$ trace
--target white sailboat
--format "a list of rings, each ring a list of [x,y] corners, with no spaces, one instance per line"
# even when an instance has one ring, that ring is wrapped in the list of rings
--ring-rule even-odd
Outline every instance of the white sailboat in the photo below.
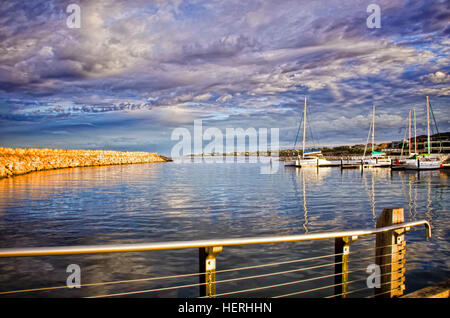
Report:
[[[411,109],[409,110],[408,117],[408,129],[409,133],[408,138],[409,153],[407,157],[406,158],[402,158],[403,157],[403,153],[406,134],[406,129],[405,132],[405,136],[403,142],[402,148],[401,155],[401,159],[395,160],[392,164],[391,168],[395,170],[405,170],[408,164],[412,164],[416,161],[417,151],[417,136],[416,115],[415,108],[413,109],[414,121],[414,152],[412,152],[411,139],[412,139],[411,132]]]
[[[296,161],[298,160],[293,159],[295,160],[290,159],[292,160],[285,160],[284,162],[284,166],[290,166],[295,167],[296,165]]]
[[[288,166],[297,167],[299,166],[299,162],[300,156],[298,155],[297,161],[296,159],[286,160],[285,159],[284,166]],[[294,148],[295,148],[297,141],[297,139],[300,128],[301,123],[300,122],[298,129],[297,136],[294,144]],[[305,110],[306,108],[306,96],[305,98]],[[304,120],[305,118],[305,113],[304,115]],[[303,125],[305,127],[306,127],[304,123]],[[304,145],[304,142],[303,143]]]
[[[405,165],[405,169],[410,170],[427,170],[438,169],[443,168],[442,159],[438,154],[432,154],[432,148],[430,132],[430,113],[429,96],[426,97],[427,102],[426,107],[427,105],[427,146],[428,154],[415,154],[410,157],[406,159]]]
[[[390,157],[387,157],[385,153],[376,151],[375,150],[375,105],[373,105],[372,118],[372,123],[369,129],[369,133],[366,144],[363,157],[366,159],[363,159],[363,164],[365,168],[376,167],[387,167],[391,166],[391,161]],[[371,153],[371,157],[367,158],[365,158],[367,149],[367,146],[370,134],[372,134],[372,141],[371,145],[372,149]]]
[[[299,155],[295,163],[295,167],[325,167],[336,166],[340,165],[340,162],[336,162],[330,161],[324,158],[320,150],[306,150],[306,134],[307,114],[306,109],[307,111],[307,100],[305,96],[304,108],[303,121],[302,152],[302,156]]]

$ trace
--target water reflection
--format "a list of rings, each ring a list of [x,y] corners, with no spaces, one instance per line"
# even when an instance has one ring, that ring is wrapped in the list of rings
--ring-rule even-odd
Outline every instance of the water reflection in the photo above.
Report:
[[[303,225],[304,233],[308,233],[308,216],[307,193],[307,185],[313,187],[317,187],[321,185],[326,178],[331,172],[333,168],[321,168],[311,167],[297,168],[298,167],[289,170],[295,171],[296,178],[294,181],[294,185],[297,192],[298,186],[297,179],[301,180],[302,188],[302,203],[304,220]],[[291,175],[294,176],[294,174]]]
[[[424,214],[426,218],[431,223],[433,219],[433,206],[432,189],[437,185],[449,183],[447,182],[448,171],[441,171],[437,170],[429,171],[406,171],[398,171],[397,173],[401,181],[402,189],[405,199],[408,203],[408,212],[412,220],[417,220],[418,208],[422,200],[418,200],[418,196],[419,190],[424,188],[426,189],[425,210]]]
[[[302,177],[302,181],[303,199],[304,219],[305,221],[303,225],[304,229],[305,229],[305,233],[308,233],[308,229],[307,227],[308,221],[307,216],[308,210],[307,212],[306,195],[306,189],[305,174],[303,170]]]
[[[404,195],[408,202],[408,212],[411,219],[411,220],[416,221],[417,219],[416,214],[417,216],[417,188],[413,186],[416,181],[416,175],[407,175],[407,179],[405,182],[405,175],[403,171],[399,171],[399,176],[401,181],[402,189]]]
[[[432,222],[433,237],[430,242],[424,241],[423,229],[413,229],[407,234],[409,275],[423,275],[426,284],[445,278],[448,272],[449,185],[448,171],[396,172],[381,168],[364,171],[334,168],[307,168],[281,169],[273,175],[262,175],[258,164],[168,163],[157,164],[66,169],[40,172],[0,181],[0,247],[45,246],[187,240],[215,238],[311,233],[335,230],[372,228],[383,208],[395,206],[404,207],[406,221],[424,219]],[[197,255],[195,250],[169,252],[119,254],[9,260],[0,260],[0,283],[2,289],[39,287],[66,281],[66,264],[77,263],[85,270],[85,283],[197,272]],[[333,253],[334,245],[328,241],[248,247],[225,248],[218,258],[218,266],[223,269],[278,261]],[[128,290],[129,286],[106,286],[93,291],[97,294]],[[164,296],[196,296],[196,290],[171,292]],[[373,241],[360,239],[357,243],[361,249],[371,248]],[[92,290],[69,291],[66,295],[88,295]],[[322,275],[330,273],[317,270],[313,274]],[[159,285],[154,283],[143,286],[150,288]],[[239,287],[237,282],[225,288]],[[266,283],[277,283],[274,278]],[[327,295],[324,291],[315,295]]]
[[[297,168],[297,166],[295,169],[296,174],[300,177],[302,175],[303,175],[308,184],[314,185],[315,186],[319,186],[323,184],[324,180],[326,180],[327,176],[329,176],[333,170],[333,168],[327,167],[320,168],[312,167]]]
[[[364,188],[368,196],[371,207],[372,215],[372,219],[375,227],[376,223],[376,207],[375,200],[376,202],[375,195],[375,175],[376,174],[372,173],[367,177],[370,177],[371,185],[370,189],[368,188],[366,175],[362,174],[362,178],[364,182]]]

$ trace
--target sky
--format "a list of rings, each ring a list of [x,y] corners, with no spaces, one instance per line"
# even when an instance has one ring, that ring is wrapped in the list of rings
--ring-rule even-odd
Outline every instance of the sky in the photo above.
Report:
[[[294,1],[246,0],[168,1],[164,0],[26,1],[0,1],[0,146],[77,149],[106,149],[128,151],[150,151],[169,156],[176,141],[170,139],[175,128],[184,127],[193,131],[193,120],[202,120],[204,128],[215,127],[225,132],[225,128],[279,128],[280,148],[292,146],[296,137],[306,96],[308,105],[308,141],[317,146],[365,143],[369,132],[372,104],[376,106],[376,142],[402,140],[409,109],[416,108],[418,134],[426,134],[426,95],[430,98],[439,131],[450,131],[450,1],[360,0]],[[367,7],[374,3],[380,7],[380,28],[369,28]],[[80,7],[81,28],[70,28],[67,21],[72,12],[65,11],[71,3]]]

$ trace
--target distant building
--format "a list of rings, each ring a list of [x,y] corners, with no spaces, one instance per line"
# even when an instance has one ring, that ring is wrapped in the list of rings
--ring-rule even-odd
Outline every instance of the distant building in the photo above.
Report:
[[[450,153],[450,132],[440,134],[440,137],[436,134],[430,137],[432,152],[435,153],[439,152],[444,153]],[[407,153],[409,150],[409,146],[408,141],[393,141],[385,147],[383,147],[383,151],[390,155],[400,155],[403,147],[403,154]],[[411,138],[411,150],[413,153],[416,147],[418,153],[428,153],[428,139],[426,135],[421,135],[416,137],[416,145],[413,138]]]

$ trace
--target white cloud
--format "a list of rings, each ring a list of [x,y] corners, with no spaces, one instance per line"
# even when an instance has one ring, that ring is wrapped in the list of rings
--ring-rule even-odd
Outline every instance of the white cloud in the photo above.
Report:
[[[435,83],[443,83],[450,82],[450,75],[442,71],[435,71],[437,72],[433,73],[420,77],[424,80],[427,80],[432,82]]]
[[[223,103],[224,103],[232,99],[232,95],[230,94],[226,94],[224,95],[223,95],[216,99],[216,102]]]

